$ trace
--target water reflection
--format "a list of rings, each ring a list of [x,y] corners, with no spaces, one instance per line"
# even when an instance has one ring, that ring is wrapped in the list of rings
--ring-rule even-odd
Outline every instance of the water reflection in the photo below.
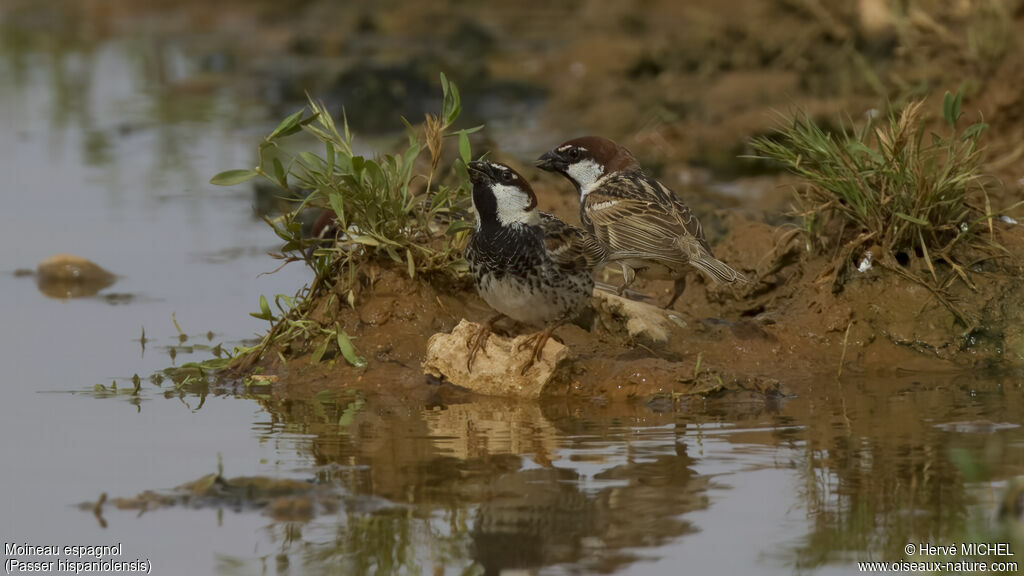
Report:
[[[535,404],[518,404],[492,399],[417,409],[344,394],[264,403],[271,417],[270,430],[310,436],[304,444],[319,468],[318,481],[336,482],[348,493],[364,496],[384,508],[366,513],[366,504],[353,506],[337,519],[333,541],[317,543],[316,549],[293,560],[314,572],[343,562],[345,573],[369,573],[371,566],[387,573],[403,562],[420,570],[473,564],[476,573],[495,574],[510,568],[529,569],[564,564],[605,572],[630,563],[635,557],[633,549],[659,546],[695,529],[685,519],[686,512],[707,507],[708,478],[694,473],[686,445],[676,435],[684,429],[671,425],[672,417],[615,412],[562,421],[574,428],[590,429],[593,433],[567,434]],[[332,519],[316,519],[312,534],[322,534]],[[641,428],[632,425],[647,418]]]
[[[810,533],[794,551],[796,566],[806,568],[850,558],[901,559],[906,543],[919,541],[952,543],[987,535],[971,522],[988,516],[994,508],[992,482],[1023,471],[1024,450],[1019,429],[1013,426],[962,426],[966,422],[1015,423],[1024,421],[1024,403],[1017,377],[982,379],[965,375],[944,379],[922,377],[837,388],[829,399],[804,399],[809,413],[807,442],[800,460],[802,483],[800,494],[812,523]],[[961,426],[942,426],[948,422],[960,422]]]
[[[272,523],[266,533],[280,551],[274,561],[306,573],[328,573],[343,565],[343,573],[462,573],[495,574],[514,569],[577,573],[659,570],[666,562],[685,562],[700,573],[717,573],[723,558],[687,543],[726,538],[713,525],[791,526],[778,537],[785,546],[750,544],[760,572],[777,573],[846,570],[858,559],[903,559],[907,542],[955,542],[996,538],[1002,528],[992,520],[1001,498],[991,484],[1024,470],[1024,438],[1020,428],[999,423],[1021,421],[1024,398],[1017,384],[962,376],[937,380],[890,379],[813,386],[801,397],[763,402],[697,401],[680,413],[655,413],[645,406],[548,403],[544,407],[479,397],[471,402],[417,404],[360,392],[320,392],[306,399],[269,393],[260,401],[270,419],[258,427],[280,454],[300,455],[295,464],[309,461],[317,485],[333,485],[347,495],[342,510],[301,523]],[[771,505],[733,511],[714,503],[751,496],[733,492],[738,486],[797,504],[780,515]],[[784,485],[747,483],[765,469],[786,472]],[[720,516],[714,524],[694,519],[697,511]],[[990,424],[965,428],[962,423],[973,417],[988,419]],[[227,564],[252,568],[252,559],[235,558]]]

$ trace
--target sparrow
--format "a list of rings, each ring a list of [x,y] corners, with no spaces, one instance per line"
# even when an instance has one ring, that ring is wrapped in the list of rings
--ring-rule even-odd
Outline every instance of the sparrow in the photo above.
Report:
[[[606,138],[588,136],[570,140],[542,155],[537,162],[538,167],[548,171],[560,173],[572,182],[580,196],[580,217],[584,227],[605,247],[607,260],[621,265],[624,281],[618,291],[620,296],[640,272],[651,278],[674,279],[674,292],[666,308],[671,308],[685,289],[685,275],[690,267],[696,268],[717,282],[732,284],[747,281],[742,274],[715,258],[698,219],[673,191],[645,173],[631,153],[624,147]]]
[[[488,161],[474,161],[468,165],[473,188],[472,197],[476,220],[465,253],[478,293],[498,314],[487,321],[466,344],[470,349],[466,367],[470,372],[476,353],[485,343],[495,322],[506,317],[541,330],[520,346],[534,345],[531,354],[519,372],[524,375],[534,362],[540,360],[545,343],[557,327],[574,318],[588,305],[594,288],[591,271],[605,259],[605,249],[593,236],[537,209],[537,198],[529,183],[508,165]]]

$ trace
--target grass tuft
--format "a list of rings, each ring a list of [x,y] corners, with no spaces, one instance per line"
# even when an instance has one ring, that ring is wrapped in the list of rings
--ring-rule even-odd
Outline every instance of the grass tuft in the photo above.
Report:
[[[779,162],[808,183],[796,189],[796,199],[810,248],[836,244],[835,287],[839,288],[843,272],[860,249],[877,244],[883,253],[874,255],[883,265],[926,285],[942,300],[941,292],[957,277],[971,287],[962,248],[996,246],[989,236],[993,214],[985,199],[982,208],[974,205],[986,196],[981,182],[979,141],[988,126],[981,121],[960,130],[962,95],[946,93],[943,103],[944,126],[939,132],[928,130],[922,101],[912,102],[900,111],[891,111],[880,123],[871,117],[856,129],[846,121],[837,132],[828,132],[801,111],[785,121],[785,125],[769,136],[755,139],[751,144],[760,157]],[[899,263],[915,253],[921,255],[926,270],[920,273]],[[951,274],[941,278],[934,264],[946,264]]]
[[[283,242],[280,252],[272,255],[286,263],[302,261],[316,273],[313,282],[293,296],[279,295],[274,298],[276,313],[261,295],[259,312],[251,314],[272,324],[262,343],[239,357],[235,367],[247,368],[274,344],[283,360],[310,352],[313,363],[338,355],[357,367],[366,364],[336,320],[337,296],[349,306],[357,306],[360,283],[370,265],[385,263],[402,267],[412,278],[419,274],[438,274],[458,279],[468,271],[461,253],[471,224],[465,217],[471,204],[471,188],[465,164],[472,158],[468,135],[482,128],[452,130],[462,110],[458,88],[441,74],[442,108],[440,115],[428,114],[421,126],[415,127],[402,117],[408,141],[403,152],[366,156],[355,153],[354,139],[344,114],[338,122],[321,103],[311,100],[306,108],[288,116],[258,144],[258,165],[250,170],[229,170],[212,177],[212,184],[235,185],[259,176],[281,189],[284,197],[300,196],[293,210],[280,217],[265,220]],[[307,211],[327,212],[334,220],[329,238],[314,238],[302,233]],[[299,133],[311,136],[322,153],[307,150],[293,152],[283,143]],[[459,154],[450,171],[440,172],[446,143],[455,138]]]

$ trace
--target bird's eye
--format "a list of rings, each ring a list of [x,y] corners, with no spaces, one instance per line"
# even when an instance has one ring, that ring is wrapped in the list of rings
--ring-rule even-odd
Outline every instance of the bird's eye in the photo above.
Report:
[[[515,176],[512,172],[508,171],[506,171],[502,173],[502,180],[505,182],[510,183],[514,181],[515,180]]]
[[[568,158],[573,161],[579,160],[580,156],[580,149],[575,147],[570,149],[567,153]]]

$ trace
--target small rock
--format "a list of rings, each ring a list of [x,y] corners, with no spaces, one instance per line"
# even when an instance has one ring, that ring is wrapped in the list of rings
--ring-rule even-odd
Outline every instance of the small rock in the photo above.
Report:
[[[630,339],[644,341],[657,344],[667,342],[670,328],[670,321],[665,310],[645,303],[633,301],[607,292],[595,291],[593,299],[593,304],[600,321],[608,331],[617,332],[625,331]]]
[[[91,296],[114,283],[117,277],[89,260],[69,254],[57,254],[46,259],[37,266],[37,283],[40,291],[48,296],[56,298],[70,298]]]
[[[463,319],[450,333],[437,333],[430,338],[422,365],[425,373],[438,377],[442,377],[453,384],[483,395],[529,398],[534,399],[539,397],[547,384],[551,382],[557,370],[569,357],[569,349],[552,338],[545,344],[542,359],[534,363],[523,376],[520,369],[532,351],[532,346],[526,346],[521,350],[516,349],[532,334],[524,334],[511,339],[492,332],[485,346],[478,351],[470,373],[467,369],[468,349],[467,344],[481,326]]]

